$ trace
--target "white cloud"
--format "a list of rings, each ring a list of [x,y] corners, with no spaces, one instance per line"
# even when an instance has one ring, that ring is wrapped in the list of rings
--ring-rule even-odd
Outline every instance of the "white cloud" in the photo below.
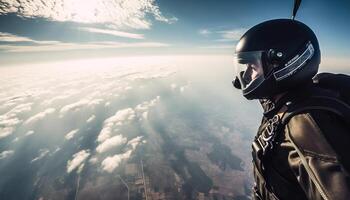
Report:
[[[58,147],[50,154],[52,155],[56,153],[62,149],[59,147]]]
[[[102,169],[107,172],[112,173],[116,167],[118,167],[120,163],[124,160],[129,158],[131,156],[132,150],[130,150],[122,154],[117,154],[111,157],[108,157],[102,161],[101,166],[102,164]]]
[[[206,29],[202,29],[197,32],[202,35],[207,36],[212,33],[210,32],[212,31],[210,31]]]
[[[239,28],[237,29],[236,29],[220,31],[217,33],[221,34],[221,36],[222,38],[216,41],[221,41],[225,42],[230,41],[238,41],[241,37],[246,31],[247,30],[243,28]]]
[[[102,142],[111,137],[112,133],[112,126],[114,125],[105,125],[100,132],[98,137],[97,140],[98,142]],[[113,130],[116,131],[117,131],[117,129]]]
[[[13,117],[17,115],[18,114],[32,110],[31,109],[31,107],[33,103],[23,103],[25,104],[20,104],[15,107],[9,111],[9,112],[5,114],[6,116]]]
[[[157,96],[157,97],[149,101],[145,101],[140,104],[138,104],[135,108],[135,110],[142,113],[149,110],[149,109],[157,104],[160,100],[160,96]]]
[[[26,136],[27,136],[31,135],[35,133],[33,130],[28,131],[25,135]]]
[[[102,153],[107,151],[122,144],[126,143],[127,139],[125,138],[121,135],[117,135],[113,137],[105,140],[104,142],[97,146],[96,150],[98,153]]]
[[[142,117],[145,119],[148,119],[148,111],[146,111],[142,113]]]
[[[0,139],[4,138],[10,135],[14,132],[15,129],[12,127],[3,127],[5,128],[0,128]]]
[[[89,159],[89,163],[94,164],[96,164],[98,160],[98,158],[96,157],[91,157],[93,158]]]
[[[151,71],[149,72],[145,71],[147,72],[133,74],[129,76],[128,75],[128,79],[132,81],[139,80],[145,80],[161,78],[165,78],[175,74],[177,72],[175,71],[171,71],[157,72]]]
[[[81,150],[81,151],[73,155],[73,159],[68,161],[67,164],[67,173],[69,173],[71,172],[83,163],[90,155],[90,154],[89,150]]]
[[[39,155],[33,159],[32,158],[31,163],[35,162],[36,161],[40,160],[46,156],[50,151],[47,149],[40,149],[39,151]]]
[[[15,126],[21,123],[23,121],[19,119],[18,119],[17,115],[31,110],[31,107],[32,103],[27,103],[23,104],[20,104],[16,106],[6,113],[2,115],[0,115],[0,139],[3,138],[4,138],[12,134],[15,130]]]
[[[6,150],[8,151],[4,151],[0,153],[0,160],[3,159],[4,159],[14,154],[14,151],[12,150]]]
[[[124,89],[124,91],[128,91],[132,89],[132,87],[130,86],[126,86]]]
[[[105,49],[109,49],[132,48],[148,48],[165,47],[169,46],[168,44],[155,42],[138,42],[134,43],[128,42],[130,43],[124,42],[91,42],[87,43],[59,43],[52,45],[40,45],[36,46],[28,45],[30,46],[18,45],[0,45],[0,49],[9,52],[38,52],[57,51],[78,50],[82,50]]]
[[[89,123],[95,120],[96,116],[94,115],[93,115],[89,117],[86,122]]]
[[[128,141],[127,145],[131,145],[132,149],[135,150],[138,145],[142,142],[142,138],[144,137],[141,136],[139,136],[132,139],[133,140]]]
[[[180,92],[184,92],[186,88],[186,86],[182,86],[180,89]]]
[[[92,107],[99,104],[103,100],[99,99],[90,100],[88,99],[83,99],[71,104],[66,105],[60,109],[60,115],[61,117],[68,113],[69,112],[74,112],[78,111],[83,108],[87,106]]]
[[[189,84],[185,85],[180,87],[180,92],[182,93],[189,88]]]
[[[17,36],[9,33],[0,32],[0,41],[5,42],[31,42],[34,40],[30,39],[31,38]]]
[[[208,49],[231,49],[233,51],[235,47],[234,45],[212,45],[208,46],[204,46],[199,48]]]
[[[25,121],[25,124],[29,124],[34,123],[44,118],[48,115],[53,113],[57,110],[54,108],[50,108],[46,109],[46,110],[35,115],[31,117]]]
[[[127,32],[112,30],[105,29],[91,28],[80,28],[80,30],[83,30],[88,32],[104,34],[110,35],[118,37],[121,37],[133,39],[144,39],[144,35],[142,34],[129,33]]]
[[[98,137],[98,142],[102,142],[111,137],[112,134],[118,130],[117,128],[123,125],[123,124],[132,120],[136,117],[135,112],[132,108],[125,108],[127,109],[120,110],[115,113],[115,114],[104,121],[104,126],[101,131]]]
[[[43,1],[37,0],[33,1],[27,0],[18,1],[8,0],[1,0],[0,14],[15,13],[20,16],[32,18],[40,17],[55,21],[69,21],[85,23],[90,23],[109,24],[111,27],[122,28],[149,29],[152,23],[146,18],[147,14],[153,15],[156,20],[170,23],[177,20],[175,18],[169,19],[164,17],[156,4],[155,0],[116,0],[112,1],[108,0],[50,0]]]
[[[70,97],[72,95],[68,94],[66,94],[62,95],[56,96],[50,99],[45,100],[41,103],[44,105],[49,105],[56,101],[66,99]]]
[[[14,126],[20,123],[22,121],[17,118],[1,118],[1,115],[0,117],[0,126]]]
[[[0,41],[3,42],[29,42],[39,44],[55,44],[60,43],[57,41],[40,41],[31,39],[27,37],[18,36],[13,34],[8,33],[0,32]],[[1,7],[0,9],[1,11]]]
[[[75,135],[77,132],[78,134],[79,129],[76,129],[71,131],[65,135],[65,139],[68,140],[72,139]]]
[[[171,89],[173,89],[173,90],[177,88],[177,86],[174,82],[172,85],[171,83]]]

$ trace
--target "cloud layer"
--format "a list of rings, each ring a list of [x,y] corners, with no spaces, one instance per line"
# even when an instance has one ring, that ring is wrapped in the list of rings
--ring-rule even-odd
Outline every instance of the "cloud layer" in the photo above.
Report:
[[[15,13],[20,16],[30,18],[34,18],[39,17],[54,21],[68,21],[84,23],[111,24],[111,27],[122,28],[147,29],[151,27],[151,22],[146,19],[146,14],[151,14],[157,20],[169,23],[177,19],[170,19],[164,17],[155,2],[155,0],[117,0],[113,1],[107,0],[49,0],[44,1],[38,0],[23,0],[19,1],[7,0],[0,0],[0,14]]]
[[[40,120],[45,118],[46,116],[55,112],[57,110],[54,108],[50,108],[46,109],[46,110],[35,115],[31,117],[27,120],[26,120],[25,124],[31,124],[36,122]]]

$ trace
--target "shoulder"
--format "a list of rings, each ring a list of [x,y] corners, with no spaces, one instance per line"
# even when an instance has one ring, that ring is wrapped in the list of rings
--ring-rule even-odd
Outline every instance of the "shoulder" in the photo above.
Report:
[[[291,142],[305,154],[309,154],[310,156],[317,157],[329,160],[337,160],[337,156],[328,139],[326,135],[331,132],[333,128],[337,126],[332,119],[335,117],[332,114],[326,111],[306,111],[302,113],[296,115],[291,118],[287,124],[285,128],[286,136]]]

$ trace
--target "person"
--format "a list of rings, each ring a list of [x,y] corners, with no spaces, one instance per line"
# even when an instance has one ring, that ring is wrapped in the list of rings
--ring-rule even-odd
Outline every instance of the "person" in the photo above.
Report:
[[[275,19],[258,24],[247,31],[241,38],[236,46],[235,57],[236,76],[233,85],[238,89],[242,90],[243,96],[249,100],[258,99],[264,110],[262,121],[252,145],[253,171],[255,182],[253,189],[253,195],[255,199],[314,199],[350,199],[350,178],[349,174],[350,164],[347,146],[350,141],[349,122],[349,105],[341,99],[341,94],[337,91],[321,87],[321,80],[333,78],[332,74],[316,76],[321,59],[319,44],[316,35],[308,26],[298,21],[290,19]],[[350,90],[346,91],[347,96]]]

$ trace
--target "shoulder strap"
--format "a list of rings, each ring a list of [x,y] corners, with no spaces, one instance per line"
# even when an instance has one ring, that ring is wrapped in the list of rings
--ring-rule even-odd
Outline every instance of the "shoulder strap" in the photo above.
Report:
[[[304,101],[294,105],[289,105],[287,111],[283,114],[281,118],[281,122],[282,126],[285,126],[293,116],[301,113],[307,110],[323,110],[328,111],[334,113],[343,119],[349,128],[350,126],[350,106],[342,101],[338,99],[333,97],[319,96],[312,96],[310,97]]]
[[[346,123],[347,127],[350,127],[350,106],[337,98],[325,96],[311,96],[305,100],[305,101],[289,105],[286,112],[282,115],[281,120],[281,127],[285,127],[285,125],[289,122],[292,117],[296,115],[304,112],[308,110],[321,110],[328,111],[337,115]],[[297,152],[300,157],[300,159],[312,182],[314,183],[317,190],[319,192],[323,199],[327,200],[330,199],[327,194],[326,190],[320,185],[316,177],[299,147],[294,141],[292,143]]]

